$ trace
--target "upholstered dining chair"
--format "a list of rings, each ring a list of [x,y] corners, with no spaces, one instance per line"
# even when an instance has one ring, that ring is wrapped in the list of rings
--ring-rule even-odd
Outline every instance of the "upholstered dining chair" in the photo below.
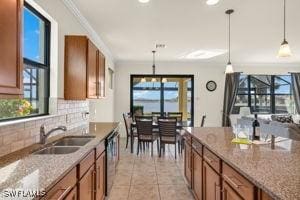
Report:
[[[152,117],[150,118],[142,116],[138,116],[140,117],[136,117],[136,125],[138,138],[137,153],[138,156],[139,152],[142,142],[143,144],[147,143],[151,143],[151,156],[153,156],[153,144],[158,138],[157,134],[153,133],[153,121]],[[157,141],[157,147],[159,150],[159,145]]]
[[[177,128],[177,118],[175,117],[160,117],[158,119],[159,135],[160,141],[159,156],[161,156],[161,149],[164,148],[165,148],[165,144],[174,144],[175,146],[175,160],[177,157],[177,150],[176,146],[178,142],[178,149],[180,152],[180,147],[181,145],[179,139],[180,141],[180,135],[178,135]]]

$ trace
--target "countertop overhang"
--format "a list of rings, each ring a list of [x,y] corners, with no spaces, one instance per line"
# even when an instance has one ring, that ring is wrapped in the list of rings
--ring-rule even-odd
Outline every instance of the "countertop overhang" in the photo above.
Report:
[[[186,128],[187,133],[200,142],[218,156],[225,162],[231,166],[244,176],[250,181],[258,187],[262,189],[275,199],[286,199],[291,200],[300,199],[300,141],[288,140],[276,143],[275,145],[275,149],[271,149],[270,145],[245,145],[233,144],[231,141],[234,137],[233,133],[231,128],[218,127],[214,128],[198,128]]]

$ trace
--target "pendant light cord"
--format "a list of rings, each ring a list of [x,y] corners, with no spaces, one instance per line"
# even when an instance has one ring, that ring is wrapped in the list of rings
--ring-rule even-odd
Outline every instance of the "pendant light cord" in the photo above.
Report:
[[[286,0],[284,0],[284,41],[286,41]]]
[[[153,75],[155,75],[155,55],[156,51],[152,51],[153,55],[153,63],[152,67],[153,71]]]
[[[229,63],[231,63],[231,17],[230,19],[231,14],[229,14],[229,32],[228,37],[229,45],[228,43],[229,51]]]

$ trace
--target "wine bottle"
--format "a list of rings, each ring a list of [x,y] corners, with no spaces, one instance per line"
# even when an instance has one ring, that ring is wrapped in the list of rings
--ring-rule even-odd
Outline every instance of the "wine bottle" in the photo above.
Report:
[[[253,115],[255,116],[255,118],[252,125],[253,127],[253,131],[252,140],[259,140],[260,138],[260,124],[257,119],[257,114]]]

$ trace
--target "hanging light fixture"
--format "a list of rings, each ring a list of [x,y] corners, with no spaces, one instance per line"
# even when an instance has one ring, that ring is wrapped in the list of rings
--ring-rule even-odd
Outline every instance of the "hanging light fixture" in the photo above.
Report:
[[[286,0],[284,0],[284,38],[283,42],[282,42],[278,53],[278,57],[290,57],[292,55],[291,50],[288,43],[286,39]]]
[[[153,56],[153,61],[152,70],[154,76],[156,72],[155,59],[155,55],[156,51],[153,50],[152,52]],[[152,82],[157,82],[156,78],[152,78],[151,81]]]
[[[162,83],[164,83],[168,82],[167,78],[163,78],[162,81]]]
[[[143,83],[147,82],[146,78],[144,78],[146,77],[142,78],[140,82]]]
[[[229,19],[229,23],[228,36],[228,62],[226,67],[225,74],[233,73],[234,72],[233,67],[231,61],[231,19],[231,15],[234,11],[233,9],[229,9],[228,11],[227,9],[225,13],[228,15]]]

